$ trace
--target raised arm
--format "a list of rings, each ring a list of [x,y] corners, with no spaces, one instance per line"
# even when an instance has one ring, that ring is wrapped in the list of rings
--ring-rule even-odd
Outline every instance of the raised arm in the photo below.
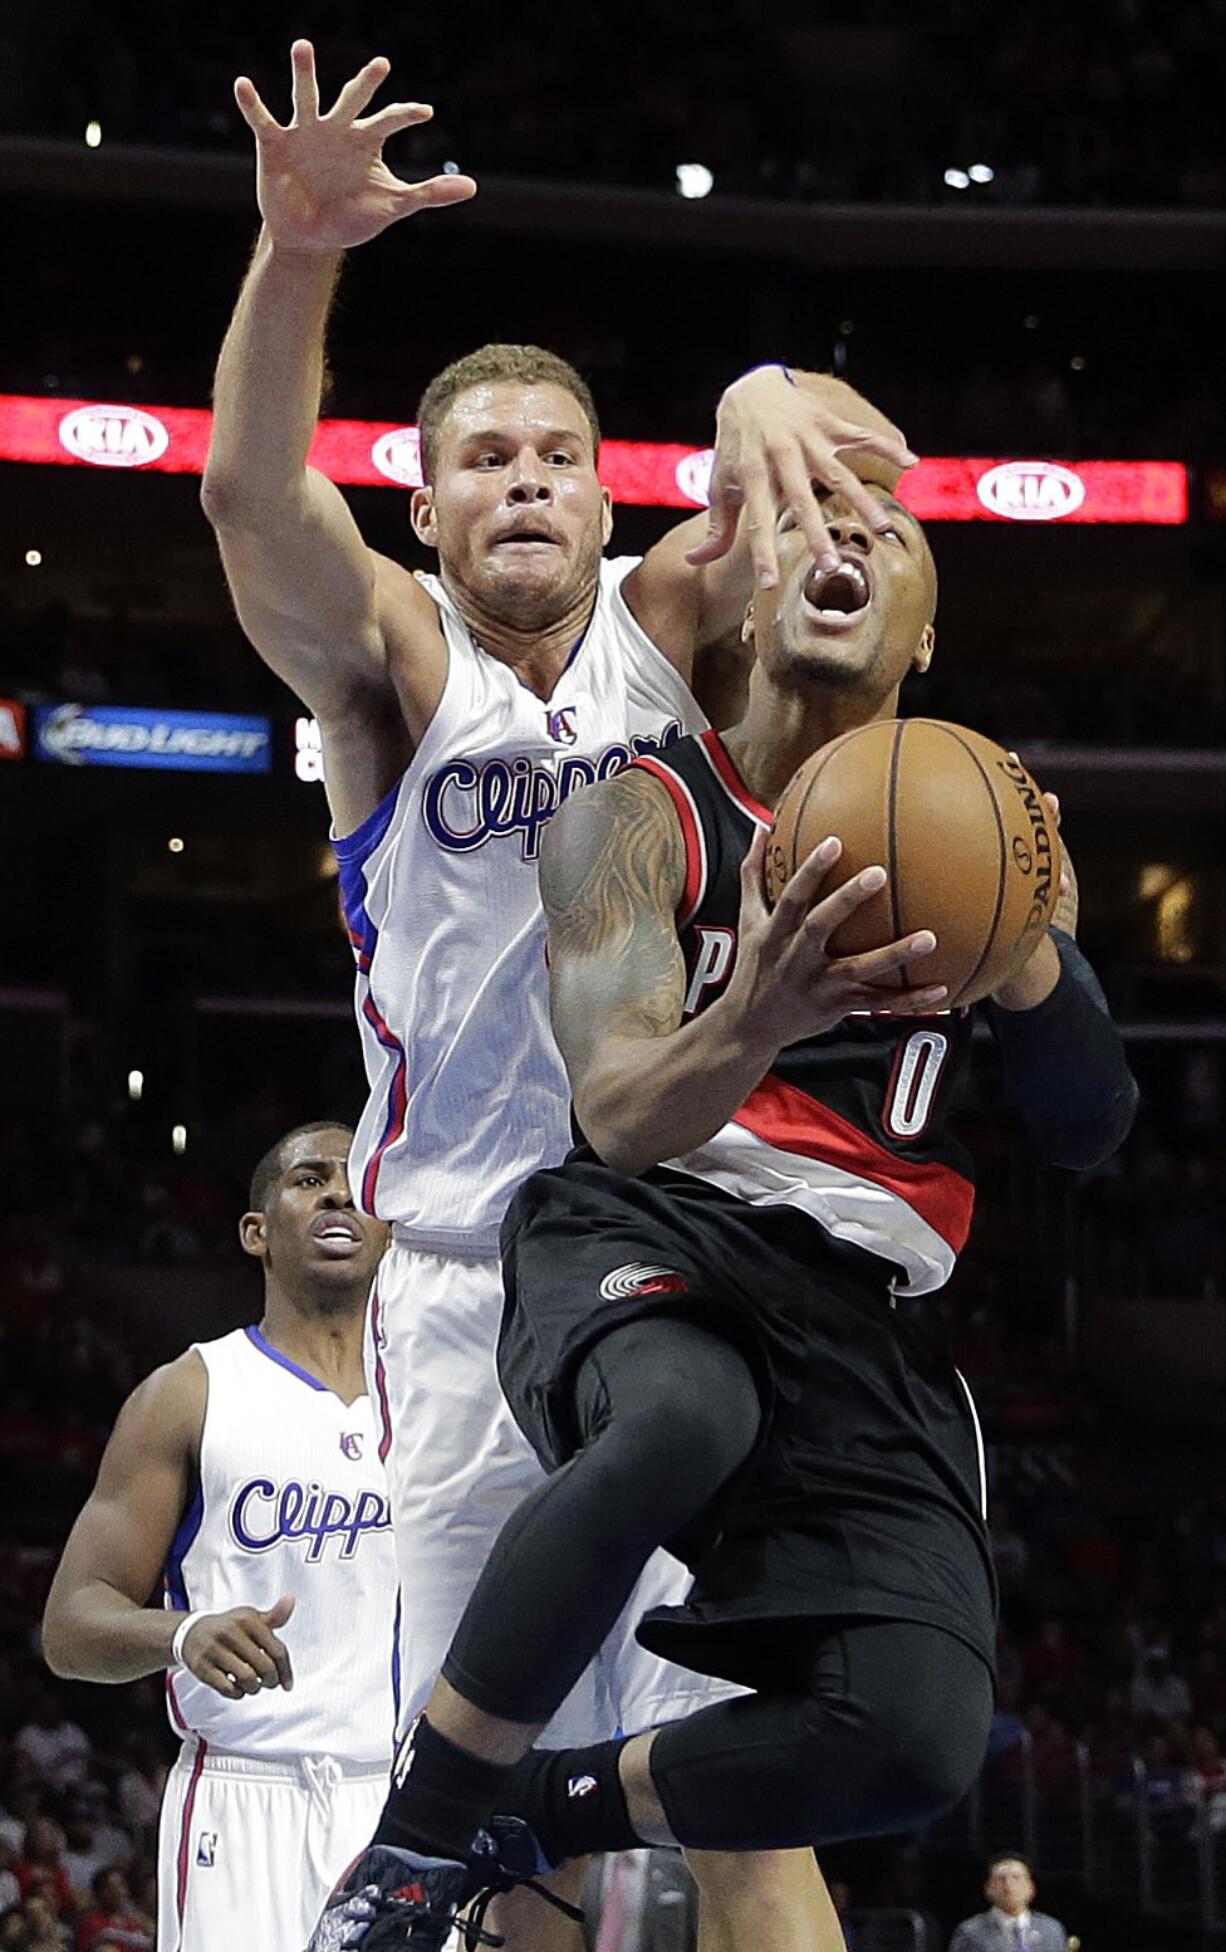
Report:
[[[603,1161],[632,1175],[703,1144],[735,1114],[785,1045],[829,1029],[851,1010],[870,1006],[904,1015],[939,1007],[945,991],[870,988],[936,944],[929,932],[860,957],[828,959],[825,944],[850,913],[884,884],[884,869],[869,869],[833,895],[816,902],[821,881],[839,856],[838,840],[826,841],[797,872],[770,914],[762,893],[764,843],[760,836],[744,863],[736,965],[726,993],[696,1018],[685,1019],[686,970],[674,919],[687,873],[683,836],[666,790],[645,771],[631,769],[568,800],[547,828],[539,877],[549,924],[552,1020],[583,1131]]]
[[[417,185],[400,182],[382,162],[382,146],[392,133],[427,120],[433,111],[418,103],[398,103],[369,116],[362,113],[389,70],[385,59],[372,60],[344,87],[331,111],[321,115],[312,46],[302,40],[293,44],[293,120],[285,127],[275,121],[247,77],[235,83],[236,100],[256,139],[258,197],[264,225],[221,353],[215,383],[213,438],[202,491],[241,623],[259,653],[321,721],[329,794],[342,832],[360,823],[404,767],[408,747],[429,723],[446,671],[434,607],[404,568],[368,550],[339,489],[305,464],[317,421],[324,371],[324,334],[342,255],[420,208],[464,200],[477,186],[466,176],[440,176]]]
[[[207,1375],[199,1354],[189,1352],[142,1383],[124,1405],[103,1457],[95,1487],[74,1525],[50,1589],[43,1621],[43,1652],[50,1668],[61,1677],[111,1683],[130,1681],[171,1666],[173,1638],[185,1615],[163,1609],[157,1589],[196,1477],[207,1394]],[[230,1699],[258,1691],[261,1686],[292,1685],[288,1653],[274,1630],[289,1617],[293,1602],[287,1597],[265,1613],[244,1606],[200,1617],[184,1638],[183,1660],[193,1673]]]

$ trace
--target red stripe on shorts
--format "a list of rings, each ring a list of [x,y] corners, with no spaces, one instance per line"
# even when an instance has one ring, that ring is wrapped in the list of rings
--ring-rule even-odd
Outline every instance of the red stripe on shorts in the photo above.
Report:
[[[198,1745],[192,1768],[184,1805],[177,1859],[177,1879],[176,1898],[177,1914],[181,1939],[184,1917],[190,1853],[190,1836],[198,1786],[203,1769],[208,1744],[201,1738],[197,1738]]]

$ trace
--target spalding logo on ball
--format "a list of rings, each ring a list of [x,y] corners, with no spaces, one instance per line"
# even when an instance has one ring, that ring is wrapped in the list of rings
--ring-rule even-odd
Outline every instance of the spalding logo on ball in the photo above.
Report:
[[[946,985],[946,1007],[967,1006],[990,994],[1015,973],[1050,922],[1058,896],[1061,867],[1060,841],[1040,790],[1024,766],[999,746],[970,729],[938,720],[879,720],[843,735],[810,757],[789,782],[778,807],[766,854],[767,894],[772,903],[812,850],[831,834],[843,842],[843,854],[821,886],[824,896],[874,863],[885,867],[888,882],[839,929],[829,948],[837,956],[858,954],[927,929],[936,933],[936,949],[899,974],[899,987]]]

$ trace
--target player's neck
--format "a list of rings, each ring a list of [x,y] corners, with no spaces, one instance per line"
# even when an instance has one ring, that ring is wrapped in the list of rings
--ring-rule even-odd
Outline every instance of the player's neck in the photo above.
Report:
[[[547,702],[591,619],[598,587],[594,581],[582,589],[559,617],[542,626],[534,622],[521,623],[494,614],[465,588],[450,581],[444,572],[442,582],[476,643],[489,655],[510,667],[523,685]]]
[[[348,1404],[366,1392],[361,1345],[367,1291],[346,1300],[330,1296],[320,1305],[302,1305],[283,1295],[270,1282],[265,1295],[265,1310],[259,1329],[270,1346],[309,1373]]]
[[[721,736],[748,790],[765,805],[774,808],[795,771],[812,754],[833,739],[880,718],[890,718],[897,714],[898,686],[876,699],[860,693],[773,685],[757,667],[752,675],[748,707],[739,723]]]

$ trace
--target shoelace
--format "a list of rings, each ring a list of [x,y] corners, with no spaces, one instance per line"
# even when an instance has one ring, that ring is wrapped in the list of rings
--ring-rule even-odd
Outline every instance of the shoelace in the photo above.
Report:
[[[527,1889],[572,1921],[582,1924],[585,1918],[584,1910],[563,1899],[533,1878],[516,1878],[503,1875],[478,1891],[469,1903],[466,1916],[462,1921],[452,1909],[443,1912],[396,1894],[382,1893],[373,1885],[353,1896],[369,1906],[368,1917],[411,1909],[413,1917],[458,1928],[461,1932],[464,1952],[477,1952],[478,1947],[501,1948],[505,1945],[504,1936],[485,1930],[484,1922],[491,1904],[499,1896],[513,1889]]]
[[[484,1931],[484,1922],[491,1904],[500,1895],[513,1889],[526,1889],[574,1922],[583,1924],[585,1919],[583,1910],[560,1897],[534,1878],[517,1879],[504,1876],[485,1887],[471,1901],[463,1927],[463,1952],[474,1952],[478,1946],[501,1947],[506,1943],[502,1936]]]
[[[346,1904],[355,1908],[350,1922],[368,1924],[378,1916],[389,1917],[402,1912],[408,1913],[411,1919],[440,1924],[449,1927],[460,1927],[460,1921],[453,1907],[442,1911],[428,1906],[419,1899],[409,1899],[395,1893],[380,1892],[377,1886],[370,1885],[350,1897]],[[479,1917],[462,1926],[465,1952],[472,1952],[479,1946],[501,1949],[505,1944],[504,1937],[480,1929],[488,1904],[497,1893],[495,1888],[478,1894],[473,1904],[481,1906]],[[359,1904],[362,1908],[360,1916],[356,1908]]]

